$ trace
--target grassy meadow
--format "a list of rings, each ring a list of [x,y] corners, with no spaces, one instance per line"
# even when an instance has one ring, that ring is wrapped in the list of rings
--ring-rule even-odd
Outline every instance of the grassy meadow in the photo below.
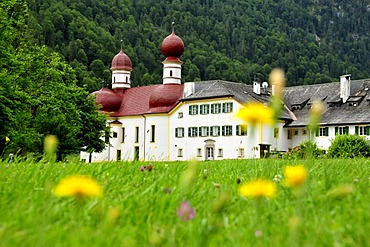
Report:
[[[0,246],[370,246],[370,159],[328,159],[306,160],[262,159],[260,160],[234,160],[199,162],[152,162],[152,170],[140,168],[149,166],[149,162],[124,162],[89,164],[82,164],[77,162],[55,163],[24,161],[9,163],[0,161]],[[76,174],[89,176],[101,186],[103,194],[97,197],[71,196],[61,197],[55,194],[55,188],[62,179]],[[259,177],[275,183],[277,191],[275,198],[240,196],[239,190],[242,185]],[[307,170],[307,178],[299,188],[291,188],[284,185],[284,166],[302,164]],[[185,201],[193,212],[192,217],[181,217],[180,207]]]

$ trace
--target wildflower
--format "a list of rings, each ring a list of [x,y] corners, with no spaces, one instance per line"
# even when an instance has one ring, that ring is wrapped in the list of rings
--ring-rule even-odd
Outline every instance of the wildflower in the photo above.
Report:
[[[121,212],[120,208],[116,207],[112,207],[111,209],[110,207],[107,213],[107,220],[112,223],[116,221],[120,216]]]
[[[315,101],[314,103],[313,101],[312,107],[311,107],[309,116],[310,116],[309,120],[309,124],[308,127],[312,134],[317,130],[319,123],[321,119],[321,115],[324,113],[325,109],[325,108],[324,104],[320,101]]]
[[[152,164],[150,163],[147,168],[148,171],[151,172],[153,168]]]
[[[147,166],[141,166],[140,169],[140,171],[143,171],[141,172],[145,171],[146,167]]]
[[[270,74],[269,81],[270,79],[270,83],[272,86],[272,95],[270,104],[274,114],[274,120],[276,121],[279,117],[283,109],[282,95],[283,89],[285,85],[285,78],[284,71],[281,69],[273,69]]]
[[[221,186],[221,184],[213,182],[212,181],[213,186],[217,188],[220,188]]]
[[[102,189],[96,181],[91,178],[86,176],[77,175],[73,176],[72,176],[62,179],[59,183],[55,188],[53,193],[57,196],[70,196],[85,197],[102,196],[103,192]]]
[[[7,136],[6,135],[5,141],[8,142],[10,141],[10,138]]]
[[[195,211],[191,206],[189,202],[185,201],[183,201],[180,206],[177,212],[177,214],[182,220],[187,221],[194,218],[195,216]]]
[[[274,113],[272,109],[266,106],[262,103],[256,102],[251,102],[249,103],[248,103],[236,113],[236,117],[237,117],[252,125],[252,126],[256,126],[258,124],[263,123],[272,124],[274,119]]]
[[[278,174],[276,174],[273,179],[274,182],[280,182],[282,178],[282,175]]]
[[[359,179],[355,178],[353,181],[353,183],[358,183],[359,181]]]
[[[336,187],[335,187],[328,192],[327,195],[328,196],[335,199],[340,198],[342,198],[351,194],[354,192],[354,189],[352,185],[348,184],[343,184],[345,185],[340,185]]]
[[[296,165],[298,166],[286,166],[284,169],[284,178],[285,176],[284,183],[285,185],[290,187],[297,188],[301,186],[305,181],[307,177],[307,171],[305,167],[301,165]]]
[[[254,198],[259,198],[263,197],[272,198],[276,196],[276,184],[271,181],[260,179],[252,181],[251,181],[242,185],[239,189],[239,192],[242,196]]]
[[[255,233],[256,238],[257,237],[261,237],[263,234],[262,230],[256,230]]]

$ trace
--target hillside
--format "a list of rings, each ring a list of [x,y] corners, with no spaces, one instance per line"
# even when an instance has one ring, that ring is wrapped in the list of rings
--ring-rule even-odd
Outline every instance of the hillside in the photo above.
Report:
[[[184,61],[183,81],[218,79],[248,83],[255,79],[266,82],[270,70],[275,67],[282,67],[286,72],[288,85],[311,84],[338,80],[339,75],[351,73],[354,79],[370,77],[370,64],[367,60],[370,56],[370,5],[363,0],[337,0],[333,1],[325,0],[256,0],[252,1],[244,0],[97,0],[53,0],[47,1],[29,0],[31,15],[28,25],[39,45],[45,44],[63,55],[76,71],[80,86],[85,85],[89,91],[98,90],[103,83],[108,86],[110,82],[110,64],[112,57],[120,50],[120,39],[122,38],[124,51],[129,55],[133,63],[132,80],[134,86],[161,83],[163,55],[160,50],[161,41],[170,33],[172,20],[176,22],[175,33],[182,37],[186,46],[182,61]]]

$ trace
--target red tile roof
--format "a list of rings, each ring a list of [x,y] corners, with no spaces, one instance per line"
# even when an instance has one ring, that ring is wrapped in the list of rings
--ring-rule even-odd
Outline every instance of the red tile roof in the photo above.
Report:
[[[157,84],[159,85],[154,85],[124,89],[122,102],[120,108],[115,112],[110,115],[117,117],[123,116],[127,116],[140,115],[150,113],[166,113],[170,111],[179,101],[183,96],[184,84]]]

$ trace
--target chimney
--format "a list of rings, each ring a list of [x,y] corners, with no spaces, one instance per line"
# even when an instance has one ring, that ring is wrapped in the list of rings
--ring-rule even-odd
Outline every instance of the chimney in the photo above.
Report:
[[[255,81],[253,83],[253,92],[256,94],[260,95],[260,83]]]
[[[340,76],[340,98],[341,98],[343,103],[345,103],[349,97],[350,95],[350,79],[351,75],[349,73],[348,75],[344,75]]]
[[[195,82],[187,82],[185,83],[184,84],[184,89],[183,98],[185,98],[195,93]]]

